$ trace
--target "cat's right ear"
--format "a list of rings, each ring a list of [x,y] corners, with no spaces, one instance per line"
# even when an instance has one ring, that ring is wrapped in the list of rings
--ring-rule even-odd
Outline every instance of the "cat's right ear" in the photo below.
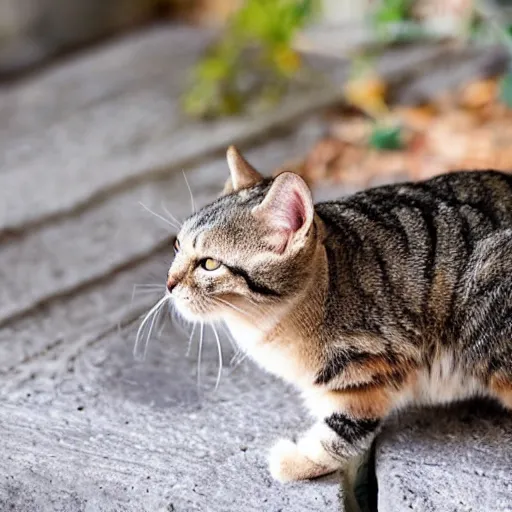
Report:
[[[266,196],[260,205],[256,206],[252,211],[253,215],[263,221],[272,233],[270,238],[277,253],[283,253],[287,247],[301,247],[313,222],[314,216],[314,206],[310,190],[304,180],[298,175],[291,172],[284,172],[275,178]]]
[[[263,180],[263,176],[247,162],[235,146],[230,146],[227,151],[227,159],[230,175],[224,187],[222,195],[226,195],[244,188],[248,188],[258,183]]]

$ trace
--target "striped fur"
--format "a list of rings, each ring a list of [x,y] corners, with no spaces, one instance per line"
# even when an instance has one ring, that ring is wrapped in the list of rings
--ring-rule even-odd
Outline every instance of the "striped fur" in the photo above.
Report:
[[[340,201],[318,204],[313,208],[310,195],[298,176],[280,176],[274,180],[264,179],[233,149],[229,149],[231,177],[225,195],[187,219],[179,235],[181,250],[168,273],[177,306],[188,319],[224,320],[241,347],[263,367],[297,386],[317,423],[296,442],[280,441],[270,454],[270,470],[281,481],[315,477],[342,467],[345,461],[368,447],[383,420],[393,411],[411,404],[444,403],[477,395],[495,398],[507,407],[512,408],[512,177],[499,172],[456,172],[419,183],[408,183],[374,188]],[[197,266],[207,256],[223,263],[220,269],[209,273]]]

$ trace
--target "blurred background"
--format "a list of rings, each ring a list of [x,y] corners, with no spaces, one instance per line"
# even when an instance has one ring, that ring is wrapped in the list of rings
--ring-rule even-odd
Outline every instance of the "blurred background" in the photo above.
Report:
[[[128,42],[163,27],[177,31],[170,45],[182,45],[185,53],[191,32],[177,34],[178,27],[195,27],[199,49],[192,42],[189,65],[175,66],[176,48],[168,47],[167,72],[181,75],[180,89],[168,93],[180,97],[180,113],[191,118],[207,120],[247,114],[262,116],[290,95],[309,88],[327,96],[324,101],[313,102],[310,107],[329,114],[323,119],[324,135],[302,161],[294,160],[292,166],[312,183],[320,180],[349,182],[358,186],[367,186],[380,174],[379,182],[403,176],[419,179],[455,168],[510,168],[512,157],[509,106],[512,102],[512,75],[508,75],[512,53],[512,2],[459,0],[199,0],[90,0],[86,2],[58,0],[0,0],[0,86],[11,90],[18,83],[60,66],[62,74],[67,71],[63,62],[78,61],[91,51],[97,52],[124,37],[127,47],[123,68],[139,61],[136,46],[128,50]],[[110,87],[99,78],[94,86],[98,91]],[[165,58],[166,47],[158,48],[158,55]]]

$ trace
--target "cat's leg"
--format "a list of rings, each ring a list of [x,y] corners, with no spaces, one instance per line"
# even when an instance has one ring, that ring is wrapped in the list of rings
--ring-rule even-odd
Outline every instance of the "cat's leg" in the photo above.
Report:
[[[344,393],[329,393],[335,409],[318,422],[295,443],[289,440],[280,440],[271,450],[269,461],[270,472],[274,478],[282,482],[314,478],[320,476],[331,473],[346,466],[348,460],[362,453],[368,449],[376,434],[383,418],[388,414],[391,404],[389,393],[376,390],[366,392]]]
[[[343,464],[329,448],[338,442],[336,433],[329,427],[325,421],[319,421],[304,434],[299,439],[296,443],[287,439],[281,439],[271,449],[269,460],[269,468],[272,475],[276,480],[284,482],[314,478],[331,473],[341,468]]]

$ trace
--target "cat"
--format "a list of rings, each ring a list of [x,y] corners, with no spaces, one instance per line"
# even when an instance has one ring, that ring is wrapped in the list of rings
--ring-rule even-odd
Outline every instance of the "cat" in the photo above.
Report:
[[[512,410],[512,177],[496,171],[454,172],[421,182],[383,186],[363,191],[345,199],[313,205],[310,189],[299,175],[287,171],[270,180],[255,170],[233,146],[226,153],[230,175],[222,196],[186,219],[174,243],[176,255],[167,275],[167,295],[187,320],[213,322],[224,321],[240,348],[264,368],[296,386],[317,422],[295,442],[283,438],[270,450],[269,469],[274,478],[282,482],[314,478],[342,469],[351,458],[362,454],[368,448],[387,416],[411,404],[440,404],[476,396],[490,397]]]

